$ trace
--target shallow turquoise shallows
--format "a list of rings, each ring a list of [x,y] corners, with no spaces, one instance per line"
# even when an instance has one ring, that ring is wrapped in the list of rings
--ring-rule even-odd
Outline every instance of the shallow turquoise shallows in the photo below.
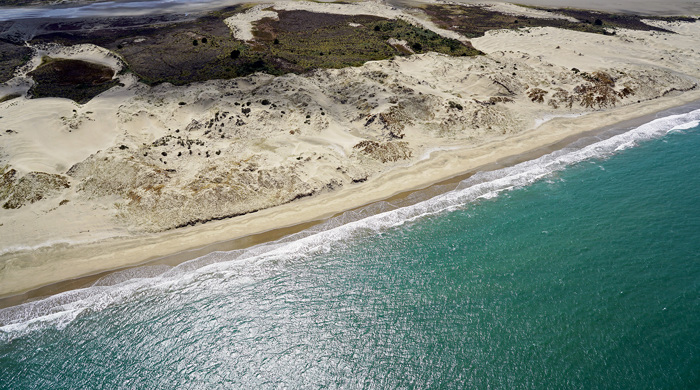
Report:
[[[566,149],[517,166],[472,177],[457,189],[421,203],[342,224],[340,220],[277,242],[242,251],[216,253],[174,268],[152,267],[111,276],[88,289],[69,292],[41,301],[0,311],[0,388],[35,389],[323,388],[582,389],[700,389],[700,110],[664,118],[617,136],[583,147]]]

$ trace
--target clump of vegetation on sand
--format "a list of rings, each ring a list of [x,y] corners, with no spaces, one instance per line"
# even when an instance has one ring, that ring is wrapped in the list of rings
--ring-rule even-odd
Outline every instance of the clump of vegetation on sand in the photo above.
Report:
[[[378,142],[369,140],[364,140],[352,147],[360,151],[366,155],[383,163],[392,162],[412,158],[412,152],[407,142],[399,141]]]
[[[6,200],[2,206],[5,209],[17,209],[27,204],[33,203],[45,198],[52,196],[64,189],[71,187],[66,177],[59,175],[40,172],[31,172],[20,178],[17,178],[17,172],[6,165],[0,168],[0,201]]]
[[[664,17],[658,16],[645,16],[630,14],[620,14],[570,8],[554,8],[532,7],[532,8],[556,13],[572,17],[580,21],[584,25],[592,26],[598,33],[600,28],[622,28],[643,31],[655,31],[672,33],[672,31],[644,23],[644,19],[674,22],[693,22],[697,19],[691,17],[677,16]]]
[[[368,61],[386,59],[398,56],[434,51],[455,56],[482,54],[470,45],[443,36],[400,20],[393,20],[367,15],[339,15],[298,11],[279,11],[279,20],[264,19],[255,23],[254,42],[244,42],[234,38],[224,19],[245,10],[245,6],[235,6],[190,21],[149,23],[121,28],[121,24],[134,24],[130,20],[115,19],[112,26],[95,29],[82,29],[78,26],[62,26],[60,31],[35,37],[33,43],[55,42],[67,45],[82,43],[91,43],[108,48],[121,56],[128,65],[128,70],[140,77],[142,81],[152,85],[167,82],[177,85],[213,79],[225,79],[244,76],[260,71],[276,75],[293,72],[300,73],[319,68],[337,68],[360,65]]]
[[[16,44],[0,39],[0,83],[4,83],[12,78],[16,69],[28,62],[31,57],[32,51],[30,48],[22,45]]]
[[[596,71],[591,74],[585,73],[580,73],[579,75],[585,82],[574,87],[572,92],[567,91],[559,87],[555,88],[551,91],[536,87],[528,90],[527,95],[532,102],[542,104],[546,100],[548,105],[555,109],[562,107],[568,107],[570,110],[576,102],[585,109],[601,109],[615,106],[619,100],[635,94],[635,92],[631,87],[624,85],[620,88],[616,88],[616,79],[608,73],[601,71]],[[551,98],[546,99],[550,92],[552,92]],[[574,70],[578,74],[578,69]]]
[[[56,59],[48,57],[44,57],[40,66],[28,74],[34,79],[35,84],[30,91],[30,95],[35,98],[44,97],[59,97],[71,99],[79,103],[85,103],[97,95],[115,86],[118,81],[113,79],[114,71],[106,66],[84,61],[68,59]]]
[[[278,20],[266,18],[258,22],[254,31],[256,41],[246,54],[254,56],[256,52],[261,53],[260,60],[273,65],[272,73],[283,71],[301,72],[316,68],[340,68],[350,66],[358,66],[368,61],[386,59],[398,56],[432,51],[455,56],[477,55],[481,53],[470,45],[440,36],[432,31],[415,26],[401,20],[390,20],[370,15],[338,15],[313,13],[306,11],[280,11]],[[406,42],[401,44],[395,42]]]

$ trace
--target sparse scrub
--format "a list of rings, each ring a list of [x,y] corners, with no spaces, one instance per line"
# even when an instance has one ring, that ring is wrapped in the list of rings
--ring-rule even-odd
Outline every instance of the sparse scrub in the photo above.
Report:
[[[3,209],[17,209],[27,204],[34,203],[43,199],[54,195],[63,189],[71,187],[67,180],[64,176],[39,172],[31,172],[27,174],[19,179],[15,180],[16,171],[10,170],[4,174],[11,174],[9,180],[5,179],[4,175],[0,187],[3,197],[7,197],[7,201],[3,205]]]
[[[492,11],[487,7],[476,5],[437,4],[424,5],[424,10],[440,27],[456,31],[470,38],[483,36],[486,31],[497,29],[519,29],[527,27],[555,27],[578,31],[608,35],[608,28],[625,28],[637,30],[671,32],[664,29],[646,24],[642,20],[648,17],[637,15],[626,15],[571,9],[552,9],[537,7],[532,8],[559,13],[578,19],[580,23],[562,19],[544,19],[521,16],[514,16]],[[670,17],[666,18],[656,17],[655,19],[674,21],[692,21],[692,18],[686,18]]]
[[[414,50],[418,52],[435,51],[456,56],[481,54],[476,50],[460,42],[442,37],[431,31],[419,28],[401,20],[390,20],[367,15],[358,15],[354,16],[311,13],[306,11],[278,11],[279,20],[263,19],[257,23],[254,32],[257,42],[252,51],[261,53],[263,60],[274,65],[270,72],[275,74],[288,71],[301,72],[316,68],[340,68],[348,66],[357,66],[371,60],[387,59],[395,56],[409,54],[401,47],[394,47],[387,42],[391,39],[401,39],[410,37]],[[350,23],[360,26],[353,28]]]
[[[85,103],[97,95],[111,88],[116,85],[117,80],[113,80],[114,72],[111,68],[98,64],[77,60],[44,58],[42,64],[29,74],[36,82],[30,91],[30,95],[35,98],[46,97],[59,97],[71,99],[81,104]]]
[[[552,107],[557,108],[561,104],[570,109],[571,109],[576,101],[575,96],[571,94],[567,91],[560,88],[553,94],[553,98],[549,102]]]
[[[464,110],[463,109],[463,106],[460,104],[454,101],[449,101],[449,108],[452,109],[456,109],[460,111]]]
[[[13,43],[0,39],[0,83],[3,83],[11,79],[14,75],[15,70],[28,62],[31,57],[32,49],[24,45],[20,42]]]
[[[633,89],[626,87],[619,91],[615,90],[615,80],[608,74],[599,70],[591,75],[585,75],[585,79],[589,81],[587,84],[581,84],[575,87],[574,91],[577,100],[582,107],[591,109],[595,107],[602,108],[615,106],[619,98],[623,98],[633,94]]]
[[[544,96],[548,94],[548,92],[542,89],[538,88],[533,88],[527,92],[528,97],[534,102],[537,103],[543,103],[544,101]]]
[[[584,108],[588,109],[613,107],[618,103],[619,99],[627,97],[634,94],[633,88],[626,86],[619,90],[615,89],[616,84],[614,78],[608,73],[601,71],[597,71],[590,74],[581,72],[580,77],[587,81],[585,83],[575,86],[572,93],[560,88],[556,88],[551,98],[547,100],[547,104],[556,109],[562,106],[571,109],[576,102]],[[549,92],[539,88],[534,88],[528,91],[528,97],[534,102],[543,103],[545,97]]]
[[[13,185],[16,180],[17,170],[9,168],[10,167],[6,165],[0,168],[0,201],[1,201],[8,197],[12,191]]]
[[[115,51],[128,63],[129,70],[151,85],[167,82],[177,85],[198,81],[233,78],[261,72],[277,75],[293,72],[300,73],[319,68],[338,68],[360,65],[368,61],[386,59],[411,53],[402,46],[394,47],[387,42],[390,38],[406,39],[420,52],[434,51],[456,56],[482,54],[469,45],[443,37],[431,31],[420,28],[401,20],[391,20],[368,15],[340,15],[295,11],[278,11],[279,20],[265,19],[256,22],[254,30],[255,42],[251,44],[232,38],[230,30],[222,20],[245,9],[242,5],[222,11],[213,12],[193,21],[149,25],[144,23],[137,27],[124,29],[116,25],[125,21],[114,22],[115,26],[87,32],[79,28],[65,32],[58,32],[41,35],[33,39],[32,43],[56,42],[67,45],[82,43],[93,43]],[[360,24],[353,28],[349,23]]]
[[[412,153],[408,143],[401,141],[397,142],[393,141],[380,143],[375,141],[365,140],[355,145],[353,148],[358,150],[366,155],[383,163],[391,162],[395,162],[399,160],[407,159],[411,157]]]
[[[511,98],[506,96],[494,96],[489,98],[489,104],[493,105],[497,103],[511,103],[515,101]]]

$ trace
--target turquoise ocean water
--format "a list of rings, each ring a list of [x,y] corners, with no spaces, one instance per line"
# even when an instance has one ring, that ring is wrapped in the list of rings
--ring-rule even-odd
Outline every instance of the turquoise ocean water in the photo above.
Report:
[[[700,125],[700,110],[666,116],[619,135],[581,147],[572,147],[510,168],[478,174],[461,183],[457,189],[420,203],[348,222],[344,217],[276,242],[244,250],[212,254],[176,267],[154,266],[113,275],[90,287],[0,311],[0,389],[182,388],[344,388],[645,389],[700,389]]]

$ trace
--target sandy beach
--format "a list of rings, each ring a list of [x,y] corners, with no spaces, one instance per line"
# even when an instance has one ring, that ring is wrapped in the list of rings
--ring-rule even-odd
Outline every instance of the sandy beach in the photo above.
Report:
[[[178,254],[176,262],[197,256],[209,245],[321,220],[342,212],[427,186],[598,129],[699,100],[700,54],[695,47],[700,38],[700,22],[648,22],[675,32],[617,30],[615,35],[598,35],[549,27],[488,31],[485,36],[468,40],[486,56],[458,57],[429,53],[370,62],[358,67],[320,70],[304,75],[271,76],[260,73],[234,80],[216,80],[181,86],[145,86],[129,74],[118,75],[122,84],[81,105],[59,98],[28,99],[21,97],[0,103],[0,166],[18,178],[36,171],[66,179],[70,187],[55,186],[41,193],[40,200],[0,210],[0,299],[59,282],[127,267]],[[378,3],[345,6],[313,3],[286,3],[273,7],[277,11],[301,10],[342,14],[369,13],[404,19],[445,36],[467,41],[457,33],[440,28],[419,13],[406,14]],[[0,88],[0,97],[29,88],[24,77],[45,55],[86,60],[121,70],[119,58],[94,45],[74,47],[41,47],[23,73]],[[566,100],[582,83],[579,73],[609,75],[615,80],[612,86],[595,85],[616,95],[615,104],[568,105]],[[250,23],[277,12],[258,6],[226,23],[242,39],[253,39]],[[510,12],[530,12],[510,5]]]

